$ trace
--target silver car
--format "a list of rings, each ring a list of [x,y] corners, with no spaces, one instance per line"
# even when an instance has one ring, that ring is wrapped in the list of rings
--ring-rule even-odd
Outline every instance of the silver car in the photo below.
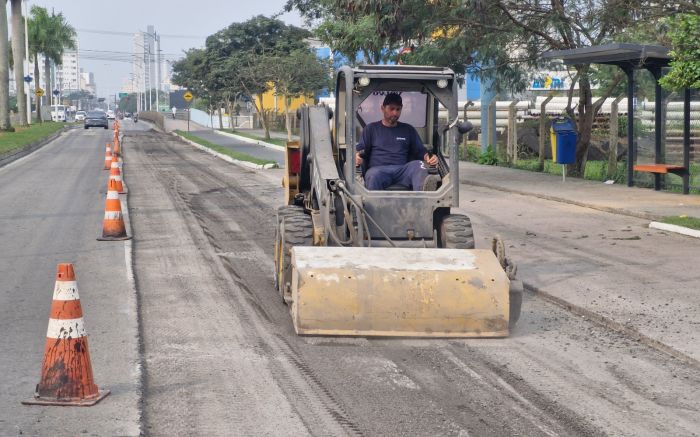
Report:
[[[84,122],[84,130],[94,126],[99,127],[103,127],[104,129],[108,129],[109,125],[107,117],[107,114],[101,111],[89,111],[86,115]]]

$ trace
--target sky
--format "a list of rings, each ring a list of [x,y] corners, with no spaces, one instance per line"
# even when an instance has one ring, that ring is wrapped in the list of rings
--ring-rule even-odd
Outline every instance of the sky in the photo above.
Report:
[[[132,62],[84,59],[91,50],[97,50],[133,53],[133,35],[122,35],[88,32],[89,31],[134,33],[146,30],[147,25],[153,25],[157,33],[161,34],[161,52],[166,59],[176,59],[183,51],[193,47],[203,47],[206,37],[234,22],[241,22],[260,14],[269,16],[281,12],[287,0],[199,0],[195,1],[173,0],[121,0],[114,2],[99,0],[29,0],[29,6],[38,5],[64,14],[67,20],[77,31],[80,50],[80,68],[94,73],[97,86],[97,94],[102,97],[119,92],[132,71]],[[278,18],[289,24],[302,26],[302,20],[296,12],[284,14]],[[115,53],[115,58],[129,56]]]

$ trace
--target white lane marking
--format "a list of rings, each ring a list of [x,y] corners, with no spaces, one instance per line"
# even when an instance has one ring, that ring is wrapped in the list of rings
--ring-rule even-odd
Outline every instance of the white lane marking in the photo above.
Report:
[[[79,297],[77,285],[77,281],[56,281],[53,296],[53,300],[67,301],[70,300],[79,300]]]
[[[49,321],[46,338],[63,339],[84,337],[88,335],[85,329],[83,317],[75,319],[49,319]]]

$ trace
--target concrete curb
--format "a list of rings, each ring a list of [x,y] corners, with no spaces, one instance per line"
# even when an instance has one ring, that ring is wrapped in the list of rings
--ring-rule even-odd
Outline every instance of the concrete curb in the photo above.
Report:
[[[199,144],[173,132],[170,133],[174,136],[177,137],[195,147],[225,161],[229,162],[233,164],[248,168],[255,169],[267,169],[276,168],[279,166],[276,164],[266,164],[262,165],[246,161],[237,160],[227,155],[218,152],[200,144]]]
[[[700,238],[700,230],[697,230],[677,225],[653,221],[649,224],[649,228],[651,228],[671,232],[688,236],[696,238]]]
[[[231,137],[242,141],[266,147],[280,151],[286,151],[285,147],[266,142],[265,141],[257,140],[227,132],[222,131],[214,129],[214,132],[220,135]]]
[[[73,129],[73,126],[67,125],[48,136],[3,155],[0,156],[0,168],[15,161],[39,149],[59,137],[63,133]]]

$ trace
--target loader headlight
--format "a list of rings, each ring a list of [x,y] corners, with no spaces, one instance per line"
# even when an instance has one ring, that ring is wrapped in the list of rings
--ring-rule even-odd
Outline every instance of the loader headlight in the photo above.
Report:
[[[445,79],[441,79],[437,81],[437,84],[438,88],[446,88],[448,84],[448,81]]]
[[[361,87],[365,87],[369,85],[370,83],[370,78],[367,76],[361,76],[358,81],[358,83]]]

